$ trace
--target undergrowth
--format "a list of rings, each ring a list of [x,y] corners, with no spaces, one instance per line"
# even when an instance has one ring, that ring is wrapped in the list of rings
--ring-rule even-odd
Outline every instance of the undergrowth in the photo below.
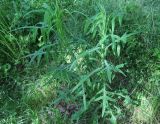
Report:
[[[159,7],[160,2],[157,0],[103,0],[44,0],[1,0],[0,5],[1,10],[0,17],[0,107],[0,123],[5,124],[91,124],[126,124],[130,123],[137,124],[156,124],[160,123],[159,117],[160,115],[160,66],[160,32],[159,28],[160,24]]]

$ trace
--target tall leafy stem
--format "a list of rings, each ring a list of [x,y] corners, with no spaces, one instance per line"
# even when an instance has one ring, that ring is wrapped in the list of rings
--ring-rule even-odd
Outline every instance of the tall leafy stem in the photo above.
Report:
[[[125,33],[121,36],[115,34],[115,27],[117,23],[117,19],[119,23],[120,26],[122,23],[122,17],[118,16],[112,16],[114,15],[107,16],[106,12],[103,6],[101,6],[99,11],[95,16],[89,17],[87,19],[85,24],[84,29],[85,34],[89,36],[90,35],[95,42],[96,40],[95,46],[93,46],[93,48],[83,51],[78,55],[71,65],[70,70],[71,70],[75,71],[80,74],[80,78],[78,83],[77,84],[72,90],[72,92],[74,92],[82,96],[83,100],[84,110],[86,111],[92,103],[96,104],[100,102],[99,106],[102,110],[102,118],[109,117],[110,117],[110,121],[115,124],[116,122],[116,117],[115,115],[120,113],[119,110],[120,110],[119,106],[116,105],[118,94],[117,96],[118,89],[115,91],[111,91],[109,90],[113,88],[109,86],[111,85],[115,77],[117,72],[122,74],[125,75],[121,69],[125,66],[122,64],[115,65],[110,61],[106,59],[108,56],[112,56],[116,58],[120,56],[120,52],[121,44],[125,44],[127,42],[127,38],[134,34],[129,34]],[[82,69],[83,67],[87,68],[87,66],[91,67],[91,73],[89,70],[85,70],[81,71],[76,67],[80,64]],[[84,61],[86,60],[86,59],[91,61],[92,62],[94,66],[92,67]],[[95,94],[93,90],[95,86],[98,87],[98,90]],[[96,79],[97,77],[99,81],[103,81],[99,83],[98,84],[93,80],[98,80]],[[97,64],[95,66],[93,59],[96,60]],[[89,96],[89,92],[92,92],[92,96]],[[88,82],[91,82],[91,85],[88,86]],[[111,103],[115,106],[113,107],[112,105],[111,107]],[[111,51],[113,52],[108,52]]]

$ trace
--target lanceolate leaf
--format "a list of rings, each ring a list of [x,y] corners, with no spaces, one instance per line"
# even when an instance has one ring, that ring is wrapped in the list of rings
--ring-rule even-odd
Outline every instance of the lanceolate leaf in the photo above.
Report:
[[[115,18],[113,18],[112,21],[112,35],[114,33],[115,27]]]
[[[85,90],[84,83],[82,83],[82,87],[83,95],[83,100],[84,108],[86,111],[87,107],[86,95]]]
[[[117,124],[117,120],[115,116],[114,117],[113,113],[111,113],[111,117],[110,120],[111,124]]]
[[[112,72],[111,67],[105,59],[106,70],[107,72],[107,76],[108,78],[110,84],[112,80]]]
[[[108,102],[106,96],[106,91],[105,86],[104,84],[103,93],[103,97],[102,102],[103,100],[102,109],[102,118],[104,116],[107,105],[108,107]]]
[[[117,45],[117,55],[120,56],[120,45]]]
[[[94,74],[99,72],[99,71],[103,69],[103,67],[99,67],[101,68],[98,68],[94,70],[90,73],[87,75],[82,76],[79,83],[73,88],[72,92],[73,92],[79,88],[81,85],[82,87],[82,85],[88,78],[89,80],[89,76],[90,77]]]
[[[105,83],[103,87],[97,94],[98,95],[99,93],[100,96],[93,101],[102,101],[102,117],[106,116],[105,115],[106,110],[109,106],[109,102],[115,102],[115,100],[108,95],[112,95],[108,92],[107,92]]]

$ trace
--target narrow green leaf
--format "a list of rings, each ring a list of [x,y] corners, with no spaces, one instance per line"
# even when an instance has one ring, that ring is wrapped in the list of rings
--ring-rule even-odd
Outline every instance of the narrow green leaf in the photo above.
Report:
[[[108,101],[107,102],[106,95],[106,91],[105,86],[104,84],[103,91],[103,97],[102,102],[103,100],[102,109],[102,116],[103,118],[105,113],[106,107],[106,105]]]
[[[106,68],[107,74],[107,76],[108,78],[110,84],[112,80],[112,71],[110,66],[106,60],[105,61]]]
[[[122,24],[123,16],[121,15],[122,16],[118,16],[119,25],[122,26]]]
[[[117,55],[120,56],[120,45],[117,45]]]
[[[98,72],[103,68],[101,67],[99,68],[98,68],[94,70],[89,74],[87,75],[81,76],[81,80],[80,81],[72,90],[72,92],[73,92],[79,88],[81,85],[82,87],[82,83],[83,83],[90,77],[94,74]]]
[[[82,84],[84,82],[88,79],[88,76],[86,75],[82,76],[81,75],[81,79],[80,82],[72,89],[72,93],[73,92],[79,88]]]
[[[101,96],[97,98],[93,101],[99,101],[103,99],[103,96]]]
[[[84,83],[82,83],[83,96],[83,99],[84,109],[87,110],[87,107],[86,96],[85,90]]]
[[[111,124],[117,124],[117,120],[115,116],[112,114],[111,113],[111,117],[110,120]]]
[[[111,22],[112,24],[112,34],[114,34],[115,26],[115,18],[113,18]]]
[[[122,74],[125,76],[126,76],[124,73],[120,68],[124,67],[124,64],[120,64],[116,66],[115,66],[114,70],[117,72],[121,73]]]
[[[117,67],[115,68],[119,68],[119,69],[124,67],[125,64],[120,64],[115,66]]]

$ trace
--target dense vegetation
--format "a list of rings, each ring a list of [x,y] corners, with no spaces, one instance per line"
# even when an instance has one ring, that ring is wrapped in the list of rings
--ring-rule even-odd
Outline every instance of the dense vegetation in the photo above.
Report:
[[[0,124],[160,124],[160,28],[160,0],[0,0],[0,7],[1,8],[0,15]]]

